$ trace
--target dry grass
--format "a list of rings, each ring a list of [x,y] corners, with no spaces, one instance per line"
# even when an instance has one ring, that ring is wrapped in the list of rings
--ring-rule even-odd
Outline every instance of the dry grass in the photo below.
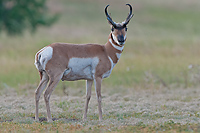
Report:
[[[89,106],[88,117],[88,121],[82,121],[82,117],[84,106],[85,98],[82,96],[73,96],[73,90],[68,90],[69,96],[64,96],[52,95],[51,100],[51,105],[52,115],[55,120],[53,124],[48,124],[44,121],[40,124],[43,128],[46,126],[50,128],[41,129],[37,129],[40,131],[56,131],[56,130],[60,131],[64,130],[77,131],[75,130],[87,131],[91,130],[95,131],[98,129],[105,131],[116,131],[127,130],[123,127],[131,127],[137,126],[141,128],[140,126],[144,127],[152,127],[156,125],[159,128],[153,130],[157,131],[161,131],[168,130],[168,124],[171,124],[171,126],[175,126],[176,124],[183,125],[192,125],[199,124],[200,119],[200,115],[199,96],[200,90],[196,88],[185,89],[179,88],[175,90],[173,89],[165,89],[161,89],[151,90],[141,90],[129,89],[130,94],[122,95],[121,93],[117,93],[109,95],[108,93],[103,93],[103,114],[104,120],[101,122],[98,121],[98,116],[97,103],[95,93],[92,94],[92,98]],[[10,128],[8,123],[13,124],[13,127],[21,125],[17,130],[22,131],[38,131],[33,128],[40,127],[37,123],[34,122],[34,111],[35,107],[34,104],[33,91],[25,91],[27,95],[17,95],[17,93],[9,93],[4,90],[4,95],[3,93],[0,97],[1,102],[0,105],[1,116],[0,114],[1,121],[0,126],[2,132],[3,130],[10,131],[16,131]],[[40,105],[39,109],[40,113],[40,118],[46,117],[46,110],[43,98],[40,101]],[[132,130],[127,128],[129,132]],[[192,131],[196,130],[190,129]]]

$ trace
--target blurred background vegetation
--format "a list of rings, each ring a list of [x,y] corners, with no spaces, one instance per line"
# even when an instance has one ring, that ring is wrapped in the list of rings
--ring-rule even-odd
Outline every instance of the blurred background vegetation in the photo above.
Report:
[[[1,0],[0,3],[0,30],[7,31],[8,34],[11,35],[18,35],[24,31],[26,29],[31,29],[32,32],[35,31],[38,26],[42,25],[46,26],[50,26],[56,20],[57,16],[52,16],[51,18],[48,14],[48,11],[46,5],[46,0],[34,0],[30,1],[24,0]]]
[[[13,88],[17,91],[23,91],[23,89],[35,89],[39,82],[39,76],[34,64],[34,56],[37,51],[48,44],[55,42],[80,43],[94,43],[105,44],[110,32],[110,27],[107,21],[104,13],[104,9],[107,4],[110,4],[109,11],[114,21],[121,22],[128,16],[129,8],[124,4],[129,3],[133,6],[134,16],[128,26],[128,33],[124,51],[119,62],[115,67],[110,77],[104,80],[102,89],[105,90],[119,91],[124,92],[125,90],[130,91],[134,89],[158,89],[164,87],[170,88],[199,86],[200,76],[200,60],[199,56],[200,50],[200,1],[198,0],[170,0],[166,1],[154,0],[149,1],[147,0],[108,0],[55,0],[50,0],[46,1],[46,6],[44,0],[37,0],[35,4],[31,1],[26,1],[28,5],[25,9],[24,1],[17,0],[21,2],[15,4],[10,0],[7,5],[3,5],[4,0],[0,4],[1,15],[0,24],[0,89],[4,89]],[[69,88],[82,88],[83,93],[85,93],[85,81],[79,81],[77,82],[61,82],[56,90],[58,92],[63,89],[58,89],[65,85]],[[54,23],[51,27],[39,27],[35,33],[31,33],[28,29],[35,30],[40,25],[48,25]],[[16,8],[16,11],[7,10],[10,8]],[[61,14],[57,20],[55,14]],[[4,22],[6,17],[8,21],[8,24]],[[17,36],[11,36],[14,32]],[[6,15],[2,12],[9,12]],[[41,1],[41,5],[37,3]],[[26,9],[30,13],[28,15]],[[11,1],[11,7],[9,4]],[[22,5],[17,4],[22,3]],[[17,15],[17,13],[22,13]]]

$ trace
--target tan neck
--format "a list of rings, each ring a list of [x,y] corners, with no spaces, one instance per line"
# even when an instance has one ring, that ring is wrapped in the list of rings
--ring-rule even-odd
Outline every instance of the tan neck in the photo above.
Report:
[[[115,63],[115,65],[118,61],[123,50],[123,47],[125,46],[120,46],[116,43],[112,37],[112,33],[111,32],[108,38],[108,41],[105,45],[105,47],[109,57],[112,59],[113,63]]]

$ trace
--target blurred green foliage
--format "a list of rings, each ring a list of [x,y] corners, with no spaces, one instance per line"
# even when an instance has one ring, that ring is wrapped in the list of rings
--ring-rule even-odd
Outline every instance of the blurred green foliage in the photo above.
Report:
[[[55,22],[57,20],[58,16],[59,15],[52,15],[52,16],[48,14],[48,9],[46,6],[46,0],[0,0],[0,31],[5,31],[10,35],[15,35],[22,34],[25,29],[29,29],[33,32],[35,31],[38,26],[49,26]]]

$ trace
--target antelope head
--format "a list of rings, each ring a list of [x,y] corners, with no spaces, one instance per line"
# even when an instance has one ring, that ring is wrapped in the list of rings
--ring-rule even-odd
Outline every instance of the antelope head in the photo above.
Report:
[[[105,8],[105,13],[107,17],[107,19],[109,23],[111,26],[111,31],[113,40],[119,45],[121,46],[125,44],[126,38],[127,29],[127,25],[132,17],[133,17],[134,14],[132,14],[132,6],[130,4],[126,4],[128,7],[129,5],[130,11],[130,12],[128,16],[125,21],[121,23],[117,23],[113,21],[109,14],[108,15],[107,9],[109,5],[108,4]]]

